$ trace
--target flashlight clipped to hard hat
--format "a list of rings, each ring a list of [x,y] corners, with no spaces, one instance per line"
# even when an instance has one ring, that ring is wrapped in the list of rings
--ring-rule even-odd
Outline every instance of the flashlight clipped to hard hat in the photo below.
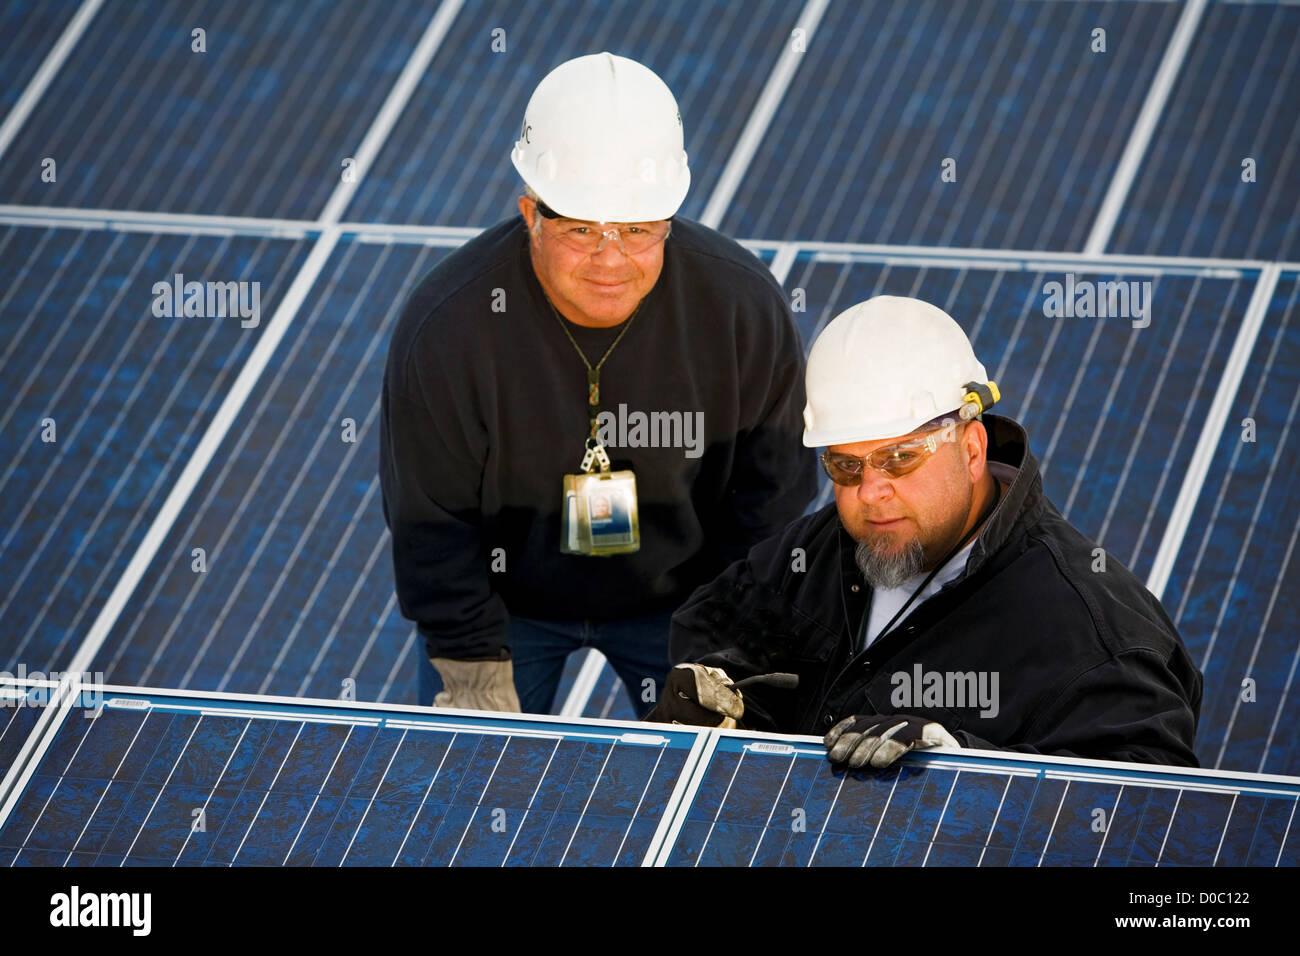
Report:
[[[963,421],[970,421],[994,405],[1000,398],[1000,394],[997,384],[991,381],[985,384],[972,381],[965,383],[962,387],[965,391],[963,397],[963,403],[957,412]]]

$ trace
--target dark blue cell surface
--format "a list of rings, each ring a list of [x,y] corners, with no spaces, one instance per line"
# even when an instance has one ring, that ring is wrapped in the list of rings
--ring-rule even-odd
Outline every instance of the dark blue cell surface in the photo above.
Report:
[[[1300,533],[1300,471],[1292,465],[1300,437],[1300,274],[1283,272],[1269,300],[1238,389],[1228,407],[1225,426],[1210,459],[1208,470],[1162,600],[1206,678],[1197,743],[1202,766],[1227,770],[1300,775],[1300,741],[1286,728],[1300,701],[1300,681],[1296,681],[1296,621],[1300,619],[1300,566],[1295,547]]]
[[[0,112],[6,115],[22,95],[43,61],[73,18],[79,6],[78,0],[10,0],[0,7],[0,35],[6,39],[0,50]]]
[[[1014,761],[971,763],[958,757],[910,757],[884,770],[847,771],[829,765],[824,751],[802,744],[783,747],[727,736],[720,741],[699,786],[684,809],[683,822],[668,859],[668,865],[977,866],[1023,866],[1274,865],[1296,842],[1286,829],[1300,793],[1300,782],[1201,777],[1133,765],[1132,771]]]
[[[0,781],[8,773],[31,734],[41,712],[38,707],[29,706],[27,689],[0,682]]]
[[[695,734],[654,729],[630,736],[606,728],[427,715],[332,712],[320,707],[251,705],[188,698],[154,700],[148,709],[130,709],[113,700],[92,719],[70,710],[0,831],[0,849],[19,863],[107,865],[147,861],[193,865],[639,865],[646,856],[682,770]]]
[[[65,670],[126,568],[306,256],[306,242],[260,237],[157,234],[11,226],[0,228],[0,427],[0,639],[0,669],[11,672]],[[201,309],[176,315],[174,290],[179,274],[182,283],[233,283],[249,317],[220,309],[232,299],[201,295]],[[213,546],[181,533],[158,560],[193,577],[191,548]]]
[[[395,604],[390,547],[377,476],[379,400],[388,342],[406,291],[443,256],[444,248],[343,242],[336,248],[222,446],[173,525],[152,566],[119,617],[92,667],[110,682],[234,692],[339,698],[350,690],[356,699],[415,703],[416,655],[424,648]],[[206,572],[194,574],[188,554],[198,545],[206,549]]]
[[[1118,252],[1295,261],[1300,248],[1300,126],[1296,122],[1296,104],[1300,99],[1300,8],[1290,3],[1208,3],[1122,210],[1109,249]]]
[[[318,217],[342,175],[344,158],[353,157],[437,5],[416,0],[395,0],[381,4],[334,3],[327,0],[267,4],[106,1],[20,131],[5,160],[17,168],[39,170],[45,156],[57,160],[57,179],[51,183],[36,175],[7,178],[0,188],[0,200],[8,203],[310,219]]]
[[[745,237],[1015,249],[1082,250],[1180,10],[1176,4],[985,0],[968,4],[873,2],[831,3],[808,47],[723,221],[724,231]],[[1105,30],[1106,52],[1095,50],[1094,29]]]

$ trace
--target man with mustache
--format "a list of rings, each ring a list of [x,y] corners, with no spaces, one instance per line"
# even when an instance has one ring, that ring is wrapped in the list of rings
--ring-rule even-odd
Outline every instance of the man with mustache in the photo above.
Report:
[[[399,603],[426,643],[419,681],[421,704],[502,711],[549,712],[568,653],[586,645],[601,650],[626,684],[638,714],[655,701],[668,666],[667,644],[670,613],[697,587],[802,511],[816,489],[816,463],[797,441],[803,400],[803,350],[780,287],[756,257],[710,228],[676,216],[690,183],[680,115],[673,95],[657,74],[632,60],[603,53],[566,61],[545,77],[532,95],[511,158],[525,185],[516,216],[489,228],[441,261],[412,291],[391,342],[383,392],[380,473]]]
[[[674,617],[671,652],[677,662],[652,720],[824,736],[831,761],[883,768],[911,749],[941,745],[1195,766],[1193,744],[1203,680],[1159,601],[1129,571],[1068,523],[1043,493],[1039,469],[1023,428],[1010,418],[984,413],[1000,396],[959,325],[941,309],[916,299],[880,296],[854,306],[833,320],[815,342],[808,360],[804,444],[825,449],[821,462],[834,484],[834,503],[791,524],[693,595]],[[761,681],[772,673],[797,675],[793,681]]]

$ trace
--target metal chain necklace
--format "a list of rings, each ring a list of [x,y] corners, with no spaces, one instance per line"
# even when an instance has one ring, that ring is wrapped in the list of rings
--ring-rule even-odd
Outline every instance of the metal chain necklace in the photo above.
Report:
[[[589,438],[595,439],[598,432],[598,419],[600,408],[600,371],[606,361],[630,329],[641,308],[640,302],[625,323],[622,329],[597,363],[593,366],[568,329],[565,321],[548,297],[547,302],[559,325],[583,363],[587,371],[590,429]]]

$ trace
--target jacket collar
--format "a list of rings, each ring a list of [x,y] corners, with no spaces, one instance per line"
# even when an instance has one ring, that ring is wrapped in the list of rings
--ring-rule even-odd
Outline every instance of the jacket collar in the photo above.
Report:
[[[1027,433],[1019,423],[1008,417],[986,413],[981,418],[988,433],[987,459],[1017,469],[1017,475],[1008,489],[1003,492],[993,512],[982,527],[968,557],[965,570],[956,581],[976,572],[989,558],[1003,548],[1017,533],[1017,529],[1033,522],[1042,508],[1043,497],[1040,467],[1038,461],[1029,448]],[[841,572],[847,580],[861,582],[861,576],[854,557],[856,544],[835,515],[841,552]],[[835,511],[834,501],[829,507]]]
[[[1027,435],[1023,427],[1013,419],[986,413],[982,418],[989,435],[988,459],[1018,469],[1016,477],[982,527],[967,562],[966,573],[973,573],[993,554],[1002,549],[1010,540],[1018,527],[1033,521],[1041,510],[1043,499],[1041,473],[1038,461],[1029,448]]]

